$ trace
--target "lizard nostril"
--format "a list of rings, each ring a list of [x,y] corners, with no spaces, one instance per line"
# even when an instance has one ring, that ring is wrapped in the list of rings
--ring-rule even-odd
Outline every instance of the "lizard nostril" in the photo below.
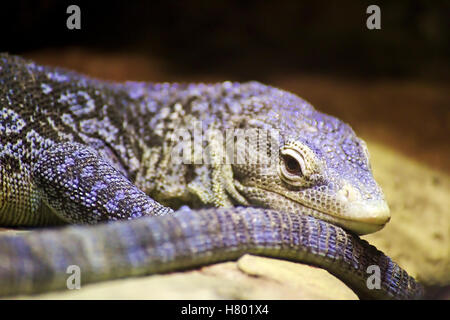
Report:
[[[345,190],[344,191],[344,196],[347,198],[349,198],[350,194],[349,190],[347,189]]]
[[[347,183],[344,184],[344,185],[338,193],[340,194],[343,199],[343,200],[351,202],[360,200],[361,196],[358,190],[353,187]]]

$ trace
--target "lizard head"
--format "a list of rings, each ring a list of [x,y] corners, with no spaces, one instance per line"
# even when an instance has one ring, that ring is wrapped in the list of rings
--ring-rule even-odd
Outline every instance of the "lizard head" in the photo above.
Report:
[[[382,191],[374,179],[369,160],[369,155],[365,142],[356,136],[350,126],[336,118],[316,111],[311,105],[297,96],[281,90],[267,87],[267,92],[248,98],[243,104],[244,110],[238,118],[246,136],[245,142],[246,160],[232,163],[235,188],[252,205],[262,206],[282,211],[305,213],[341,226],[358,234],[367,234],[381,229],[390,219],[390,213]]]

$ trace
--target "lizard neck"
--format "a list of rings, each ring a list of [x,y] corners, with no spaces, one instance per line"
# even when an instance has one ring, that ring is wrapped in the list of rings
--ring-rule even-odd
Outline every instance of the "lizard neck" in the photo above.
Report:
[[[129,136],[134,137],[133,144],[138,155],[139,167],[131,176],[134,183],[142,190],[163,204],[177,209],[181,204],[187,204],[192,207],[197,202],[189,190],[188,185],[197,175],[197,167],[191,159],[190,155],[178,157],[177,151],[190,152],[193,148],[193,137],[195,126],[202,122],[202,116],[191,109],[192,103],[198,97],[193,93],[188,94],[189,85],[167,84],[156,84],[133,82],[127,82],[124,87],[127,97],[125,108],[123,125]]]
[[[125,89],[131,102],[127,103],[124,124],[130,136],[135,137],[139,155],[140,167],[133,182],[142,190],[163,204],[175,208],[182,204],[187,204],[192,207],[213,205],[218,206],[231,205],[231,199],[223,186],[217,186],[224,183],[214,179],[214,171],[222,173],[222,165],[217,166],[216,159],[207,159],[209,151],[216,152],[216,148],[222,148],[223,144],[213,146],[211,142],[219,141],[216,137],[208,139],[210,131],[214,130],[225,139],[225,131],[233,127],[246,116],[241,114],[243,101],[248,98],[240,95],[240,85],[226,84],[154,84],[130,82],[125,85]],[[217,204],[215,199],[219,198],[214,188],[218,189],[224,201]],[[226,182],[229,187],[232,183],[232,173]],[[232,190],[232,194],[237,192]]]

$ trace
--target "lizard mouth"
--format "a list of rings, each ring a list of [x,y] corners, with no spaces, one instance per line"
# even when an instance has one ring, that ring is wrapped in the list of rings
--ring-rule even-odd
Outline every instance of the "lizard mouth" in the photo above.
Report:
[[[340,214],[327,211],[322,211],[299,202],[290,196],[271,191],[266,190],[264,191],[274,193],[294,203],[302,213],[308,214],[320,219],[340,226],[359,235],[362,235],[372,233],[381,230],[390,219],[389,209],[385,201],[380,201],[356,202],[349,204],[345,212],[339,213]]]
[[[310,215],[320,219],[342,227],[359,235],[369,234],[381,230],[390,219],[389,209],[385,201],[381,200],[377,200],[362,202],[355,202],[348,205],[345,212],[339,213],[328,212],[317,209],[300,202],[292,196],[274,191],[265,189],[258,187],[243,187],[244,189],[239,191],[246,193],[248,198],[269,208],[286,212]],[[261,192],[269,194],[269,196],[260,197]],[[251,192],[251,189],[256,189],[260,192]]]

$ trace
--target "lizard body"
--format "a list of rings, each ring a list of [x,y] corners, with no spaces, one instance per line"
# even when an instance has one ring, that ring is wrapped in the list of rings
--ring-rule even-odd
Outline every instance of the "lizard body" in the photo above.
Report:
[[[0,237],[0,294],[32,293],[64,288],[67,264],[74,264],[82,267],[84,283],[127,276],[170,271],[235,258],[245,253],[261,254],[320,265],[341,278],[363,296],[398,298],[419,298],[423,289],[404,271],[383,254],[337,225],[361,235],[381,229],[390,217],[383,193],[372,177],[366,145],[348,125],[333,117],[321,113],[296,95],[258,83],[183,84],[111,83],[97,80],[57,68],[42,67],[18,57],[2,54],[0,60],[0,226],[41,226],[70,223],[93,224],[104,221],[112,222],[93,227],[73,226],[60,230],[35,231],[21,237]],[[382,290],[368,290],[364,280],[365,268],[372,264],[378,264],[382,271]],[[194,211],[184,210],[172,211],[186,204]]]

